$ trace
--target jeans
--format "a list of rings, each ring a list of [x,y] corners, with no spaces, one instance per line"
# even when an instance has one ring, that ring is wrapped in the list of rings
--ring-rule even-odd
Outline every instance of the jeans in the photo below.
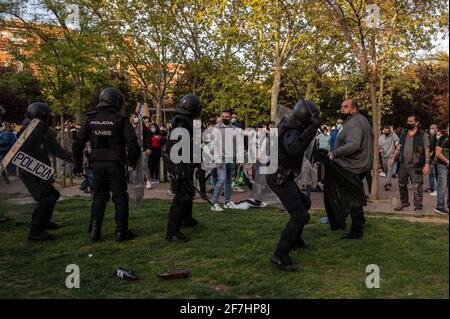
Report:
[[[222,188],[225,183],[224,198],[224,203],[226,204],[230,202],[231,192],[232,179],[235,168],[235,163],[222,163],[220,167],[217,167],[217,181],[214,188],[214,192],[212,202],[214,204],[218,203]]]
[[[437,177],[435,173],[436,171],[436,167],[434,165],[430,165],[429,178],[429,189],[433,191],[435,190],[435,181]]]
[[[390,167],[389,162],[390,158],[388,157],[382,157],[381,159],[383,170],[386,175],[386,179],[385,186],[387,185],[391,185],[392,172],[392,168]]]
[[[147,181],[150,181],[151,178],[150,174],[149,165],[149,159],[150,155],[147,155],[144,151],[143,154],[143,163],[142,161],[143,168],[143,172],[145,177]]]
[[[93,173],[91,169],[87,167],[85,167],[84,171],[86,176],[85,177],[79,188],[81,190],[89,189],[91,192],[93,189]]]
[[[438,175],[437,178],[437,208],[444,208],[445,192],[447,188],[448,182],[448,169],[445,165],[438,163],[437,166]]]

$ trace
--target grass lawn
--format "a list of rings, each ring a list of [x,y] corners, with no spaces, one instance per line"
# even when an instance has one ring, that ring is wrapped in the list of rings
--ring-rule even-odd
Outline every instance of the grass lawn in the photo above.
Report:
[[[274,268],[268,261],[288,216],[277,209],[271,208],[242,211],[233,210],[212,214],[206,204],[196,204],[194,216],[201,221],[201,225],[184,231],[193,240],[183,244],[172,244],[164,240],[169,202],[160,200],[147,200],[130,216],[130,228],[138,234],[134,241],[122,243],[114,242],[114,223],[112,205],[108,204],[101,242],[92,244],[88,239],[87,229],[89,217],[90,200],[75,198],[57,202],[54,220],[63,227],[53,233],[59,240],[49,243],[31,243],[26,240],[32,207],[28,205],[15,206],[5,202],[6,196],[0,195],[0,211],[10,219],[0,225],[0,298],[267,298],[449,298],[448,225],[420,223],[369,217],[365,237],[358,241],[343,241],[341,231],[331,232],[328,225],[320,224],[319,217],[324,216],[323,212],[313,212],[310,224],[305,227],[304,238],[309,245],[307,250],[290,254],[300,268],[297,273],[285,273]],[[78,264],[81,275],[81,289],[66,289],[65,282],[67,274],[65,270],[68,264]],[[155,277],[158,273],[171,268],[188,268],[192,273],[188,279],[165,281]],[[380,267],[381,285],[380,289],[368,289],[365,285],[367,264],[376,264]],[[116,278],[113,273],[118,266],[137,272],[139,280],[132,282]]]

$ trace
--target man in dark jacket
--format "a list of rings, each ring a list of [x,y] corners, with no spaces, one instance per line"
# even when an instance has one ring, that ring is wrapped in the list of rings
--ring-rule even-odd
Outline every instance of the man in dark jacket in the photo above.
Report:
[[[415,187],[414,194],[414,201],[415,211],[419,211],[423,209],[423,176],[429,175],[430,167],[430,147],[428,134],[419,128],[419,119],[417,115],[412,114],[407,117],[407,130],[402,133],[400,137],[400,142],[393,157],[389,163],[392,168],[395,159],[399,158],[399,179],[400,203],[393,210],[400,211],[406,207],[410,206],[407,184],[409,177]]]
[[[302,239],[302,234],[304,226],[309,222],[310,217],[308,211],[311,205],[310,201],[306,197],[300,190],[294,179],[300,174],[305,151],[313,140],[321,123],[320,113],[319,109],[313,102],[305,100],[301,100],[294,106],[294,114],[291,118],[283,120],[278,126],[278,160],[279,166],[277,172],[266,176],[266,180],[268,185],[277,196],[290,216],[290,218],[283,231],[277,246],[270,260],[273,263],[282,270],[287,271],[296,271],[297,267],[290,258],[289,253],[292,249],[302,249],[305,245]]]
[[[359,178],[361,181],[360,187],[363,192],[362,180],[367,173],[372,168],[373,154],[373,142],[372,129],[368,121],[363,115],[359,113],[359,109],[357,104],[354,100],[350,99],[343,102],[341,108],[341,117],[344,121],[342,130],[338,133],[334,150],[328,153],[329,159],[345,170]],[[352,220],[351,231],[343,238],[352,239],[360,239],[363,235],[363,230],[364,218],[363,205],[352,207],[350,213]],[[343,189],[347,185],[341,185]]]
[[[49,157],[49,153],[57,157],[66,161],[71,161],[71,154],[63,149],[56,140],[56,131],[51,128],[54,114],[51,109],[47,104],[39,102],[35,102],[28,107],[26,115],[27,119],[22,123],[22,127],[18,134],[18,138],[26,131],[32,119],[37,119],[41,120],[39,124],[30,136],[25,142],[22,148],[27,154],[46,165],[51,166]],[[54,180],[52,176],[49,180],[44,180],[24,170],[20,169],[20,177],[37,204],[32,214],[32,220],[28,239],[34,241],[50,241],[56,239],[44,230],[57,229],[59,226],[51,221],[52,216],[55,205],[61,194],[52,186]]]
[[[73,147],[73,151],[75,159],[75,171],[78,175],[82,173],[83,153],[87,140],[91,142],[91,158],[94,181],[92,206],[91,211],[90,237],[93,242],[100,239],[102,224],[106,206],[109,199],[109,192],[112,192],[116,212],[115,216],[116,224],[116,241],[120,242],[132,239],[135,235],[128,229],[129,205],[129,196],[127,190],[126,169],[125,165],[128,159],[128,165],[134,169],[138,162],[141,151],[136,134],[127,117],[121,112],[124,99],[122,93],[116,88],[105,88],[100,95],[100,101],[95,111],[87,114],[87,120],[80,129]]]

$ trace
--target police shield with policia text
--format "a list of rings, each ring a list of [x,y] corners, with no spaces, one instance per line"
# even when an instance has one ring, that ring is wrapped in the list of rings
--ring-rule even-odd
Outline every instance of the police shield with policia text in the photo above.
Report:
[[[26,187],[37,204],[32,213],[32,220],[28,240],[39,241],[50,241],[56,239],[52,236],[46,230],[53,229],[57,229],[58,225],[51,221],[55,205],[61,194],[52,186],[54,180],[52,175],[53,171],[49,157],[49,153],[65,161],[71,161],[71,154],[63,149],[58,143],[56,139],[56,131],[51,127],[53,121],[54,115],[49,105],[41,102],[35,102],[28,106],[25,120],[22,124],[22,128],[17,134],[19,138],[18,143],[22,141],[20,138],[21,134],[28,135],[27,131],[33,126],[33,130],[23,143],[19,150],[12,159],[12,163],[19,167],[20,177]]]
[[[120,242],[131,239],[135,236],[128,228],[129,206],[129,196],[127,191],[126,168],[127,160],[129,167],[136,168],[141,153],[136,134],[129,121],[122,111],[124,100],[123,94],[117,88],[106,88],[101,92],[99,103],[94,111],[87,114],[87,119],[80,129],[73,145],[73,149],[75,164],[75,171],[78,176],[82,173],[83,153],[86,142],[90,141],[92,150],[91,157],[93,176],[93,198],[91,210],[91,221],[89,229],[91,241],[96,241],[100,239],[102,226],[106,205],[112,191],[112,198],[115,205],[116,235],[116,241]]]

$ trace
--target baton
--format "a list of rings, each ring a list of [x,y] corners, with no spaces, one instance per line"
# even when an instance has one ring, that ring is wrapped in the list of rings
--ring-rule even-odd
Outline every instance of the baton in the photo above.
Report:
[[[202,193],[189,179],[189,183],[200,196],[205,200],[213,207],[214,205],[212,203],[204,193]]]

